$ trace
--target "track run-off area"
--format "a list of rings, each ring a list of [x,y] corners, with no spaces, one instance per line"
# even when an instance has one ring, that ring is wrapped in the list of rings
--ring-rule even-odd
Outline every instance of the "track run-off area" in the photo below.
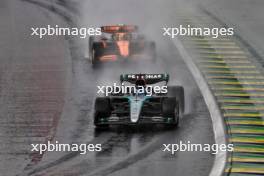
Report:
[[[208,37],[195,37],[181,38],[182,43],[190,53],[191,56],[204,77],[217,103],[221,113],[226,132],[226,142],[234,144],[234,151],[227,154],[226,164],[225,169],[223,174],[234,176],[254,175],[258,176],[264,174],[264,124],[263,117],[264,103],[263,99],[264,93],[264,79],[263,68],[256,53],[252,53],[252,48],[248,48],[248,44],[239,37],[235,35],[232,37],[222,37],[215,39]],[[213,27],[225,27],[226,25],[216,17],[205,10],[201,8],[201,15],[194,14],[192,15],[183,15],[180,19],[184,24],[198,27],[211,25]]]

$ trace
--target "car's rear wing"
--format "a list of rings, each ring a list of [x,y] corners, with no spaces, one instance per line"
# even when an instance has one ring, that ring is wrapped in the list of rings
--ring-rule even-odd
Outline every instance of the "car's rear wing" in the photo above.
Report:
[[[167,74],[122,74],[121,76],[120,74],[120,79],[121,83],[125,82],[129,82],[130,83],[135,84],[135,82],[139,79],[144,79],[147,85],[148,84],[155,84],[160,82],[164,82],[163,81],[167,84],[169,80],[169,75]]]
[[[138,30],[138,26],[134,25],[112,25],[108,26],[103,26],[101,27],[101,31],[105,33],[129,33],[136,32]]]

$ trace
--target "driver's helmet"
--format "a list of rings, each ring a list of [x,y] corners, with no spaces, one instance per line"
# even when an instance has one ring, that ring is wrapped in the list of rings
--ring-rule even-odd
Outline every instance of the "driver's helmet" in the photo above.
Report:
[[[145,87],[146,85],[146,81],[144,79],[140,78],[141,79],[137,79],[135,83],[136,87],[141,86]]]
[[[135,86],[137,90],[137,93],[141,95],[141,94],[144,95],[145,95],[145,89],[143,93],[142,91],[140,94],[139,89],[145,88],[144,89],[146,88],[146,81],[144,79],[140,78],[141,79],[137,79],[135,83]]]
[[[118,41],[127,41],[132,39],[132,34],[130,33],[116,33],[112,34],[112,39]]]

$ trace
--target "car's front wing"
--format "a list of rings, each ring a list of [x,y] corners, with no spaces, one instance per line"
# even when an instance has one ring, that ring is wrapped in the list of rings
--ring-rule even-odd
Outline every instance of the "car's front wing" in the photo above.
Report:
[[[169,118],[157,116],[148,117],[144,116],[145,117],[140,117],[138,121],[136,122],[132,122],[129,116],[122,117],[112,116],[111,117],[101,118],[99,122],[99,124],[111,124],[115,125],[122,124],[132,124],[130,125],[137,124],[172,124],[174,123],[173,119],[168,117]]]

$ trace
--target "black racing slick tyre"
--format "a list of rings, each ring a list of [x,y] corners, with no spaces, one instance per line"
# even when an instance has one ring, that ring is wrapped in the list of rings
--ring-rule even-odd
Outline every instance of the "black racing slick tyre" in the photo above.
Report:
[[[95,106],[94,110],[95,108],[94,117],[94,125],[97,127],[107,127],[110,125],[106,124],[103,124],[99,121],[103,118],[108,118],[111,114],[111,108],[110,99],[107,97],[97,97],[95,101]]]
[[[89,54],[89,58],[92,62],[93,56],[93,45],[95,38],[94,40],[94,36],[90,36],[89,39],[88,44],[89,42],[88,46],[89,44],[88,48]]]
[[[96,52],[97,52],[95,48],[93,47],[92,47],[90,55],[90,59],[92,64],[92,67],[95,68],[98,66],[99,62],[96,56]]]
[[[181,86],[168,86],[168,97],[176,97],[177,102],[178,100],[179,106],[179,111],[181,117],[184,114],[185,110],[185,101],[184,88]]]
[[[166,125],[173,127],[177,127],[179,123],[179,107],[178,103],[174,97],[167,97],[162,100],[162,115],[164,118],[168,118],[172,120]]]
[[[90,36],[89,39],[89,59],[91,62],[93,67],[96,67],[97,66],[99,61],[98,62],[97,54],[98,50],[97,52],[98,48],[99,50],[98,45],[95,41],[95,40],[94,36]]]

